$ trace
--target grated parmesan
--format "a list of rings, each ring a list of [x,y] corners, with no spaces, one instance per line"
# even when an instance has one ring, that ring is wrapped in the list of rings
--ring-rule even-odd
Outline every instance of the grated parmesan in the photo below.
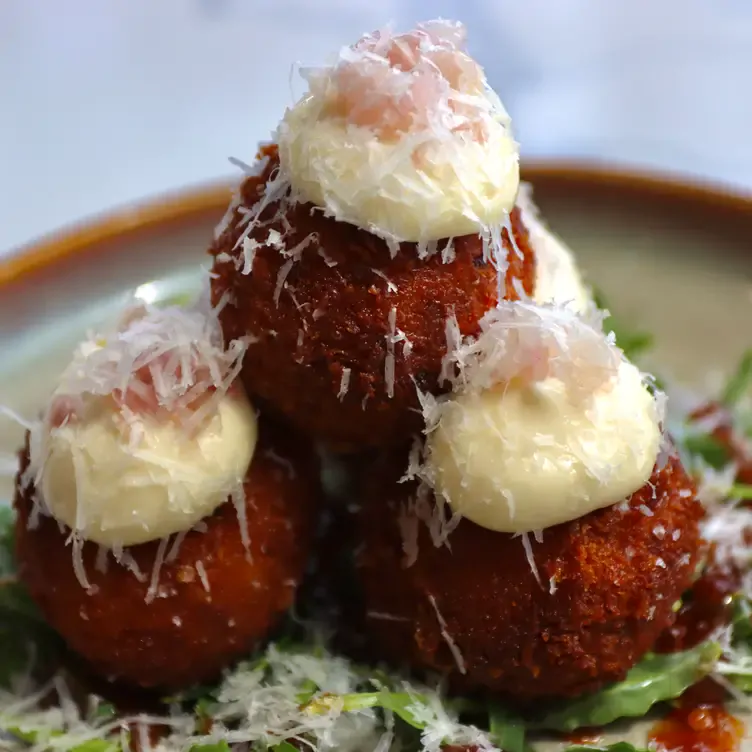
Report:
[[[371,268],[371,271],[376,275],[385,281],[387,294],[396,293],[398,290],[397,286],[392,282],[389,279],[382,271],[375,268]]]
[[[543,584],[535,562],[531,544],[528,533],[522,533],[520,536],[528,564],[537,582],[541,588],[543,588]]]
[[[199,560],[195,564],[195,569],[201,583],[203,587],[207,594],[211,594],[211,590],[209,582],[207,573],[203,562]]]
[[[277,453],[276,451],[269,447],[264,450],[264,455],[283,468],[289,480],[297,478],[297,473],[294,465],[291,461]]]
[[[318,254],[324,261],[327,266],[331,268],[338,265],[338,262],[330,257],[320,245],[318,249]]]
[[[447,644],[460,673],[464,675],[467,673],[464,660],[460,650],[456,643],[447,631],[447,624],[439,609],[434,596],[429,593],[428,599],[435,613],[440,629],[440,633]]]
[[[164,562],[166,550],[169,543],[169,538],[162,538],[159,542],[152,571],[150,583],[145,598],[145,603],[152,603],[159,591],[159,579],[162,566]]]
[[[337,396],[340,401],[343,401],[348,391],[351,375],[351,369],[347,367],[343,367],[342,371],[339,389]]]

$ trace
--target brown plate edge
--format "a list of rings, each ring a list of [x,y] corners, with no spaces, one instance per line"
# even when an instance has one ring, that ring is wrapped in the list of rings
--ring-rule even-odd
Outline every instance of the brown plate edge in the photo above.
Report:
[[[0,259],[0,288],[70,259],[105,242],[159,229],[168,225],[213,215],[218,222],[228,204],[233,188],[233,181],[222,181],[190,188],[113,210],[63,229],[13,250],[4,258]],[[724,215],[746,220],[752,219],[752,193],[746,193],[730,186],[703,182],[665,174],[615,168],[606,164],[556,161],[530,161],[523,164],[522,179],[542,189],[572,192],[608,191],[644,201],[661,201],[674,206],[689,205],[721,211]]]

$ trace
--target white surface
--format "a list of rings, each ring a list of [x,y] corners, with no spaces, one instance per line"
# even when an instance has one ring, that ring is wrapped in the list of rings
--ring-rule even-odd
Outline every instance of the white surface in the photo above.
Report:
[[[513,117],[524,155],[601,157],[690,172],[752,188],[752,100],[749,93],[752,70],[752,4],[747,0],[438,0],[70,0],[3,0],[0,4],[0,252],[87,215],[149,195],[228,174],[227,155],[252,158],[257,140],[267,137],[291,100],[290,69],[295,60],[311,63],[391,18],[402,28],[418,19],[439,15],[462,18],[469,26],[471,50],[480,58]]]

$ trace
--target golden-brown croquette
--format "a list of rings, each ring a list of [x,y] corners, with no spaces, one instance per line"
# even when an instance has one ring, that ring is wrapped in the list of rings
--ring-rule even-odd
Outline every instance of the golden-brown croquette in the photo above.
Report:
[[[250,540],[250,558],[245,549],[235,508],[230,501],[222,505],[195,530],[188,533],[176,551],[167,546],[164,564],[154,573],[161,542],[155,541],[124,549],[143,575],[139,580],[127,567],[115,562],[110,552],[105,572],[97,566],[98,546],[85,542],[82,561],[94,592],[87,592],[74,573],[71,548],[66,542],[69,535],[52,517],[41,515],[37,524],[30,524],[33,490],[18,483],[14,505],[17,511],[16,542],[19,576],[50,625],[59,632],[70,648],[103,677],[138,686],[176,689],[215,678],[228,663],[247,655],[266,636],[292,604],[311,550],[318,499],[318,466],[306,444],[287,438],[282,431],[261,420],[259,440],[245,484],[247,527]],[[28,452],[22,453],[21,474],[28,465]]]
[[[403,243],[393,259],[386,242],[357,227],[328,217],[308,204],[274,201],[264,210],[249,236],[256,245],[250,273],[243,274],[243,246],[237,242],[246,229],[248,208],[256,205],[278,164],[275,147],[268,147],[261,155],[269,160],[260,175],[247,177],[241,189],[242,205],[234,210],[228,226],[210,249],[214,258],[213,301],[229,300],[220,317],[227,341],[250,334],[254,340],[244,359],[243,379],[249,392],[308,434],[340,451],[397,444],[423,427],[415,387],[437,393],[442,360],[447,348],[445,330],[447,317],[454,314],[462,334],[476,334],[480,318],[497,303],[497,272],[484,258],[482,239],[476,235],[453,239],[454,260],[444,264],[441,253],[419,260],[415,244]],[[531,295],[534,281],[534,256],[518,210],[510,216],[515,249],[505,229],[503,238],[507,256],[505,295],[515,300],[521,287]],[[393,387],[386,373],[389,352],[394,354]],[[297,246],[299,251],[296,261],[285,255]]]
[[[401,505],[416,488],[396,482],[395,468],[376,467],[367,477],[367,491],[360,516],[357,565],[365,603],[363,615],[370,638],[390,661],[447,675],[456,690],[489,690],[518,702],[578,695],[622,679],[674,618],[672,607],[690,583],[702,548],[697,525],[703,513],[692,483],[675,456],[661,469],[655,469],[651,481],[621,504],[598,510],[574,521],[543,530],[539,541],[530,533],[531,562],[520,537],[491,531],[464,519],[448,536],[448,546],[434,547],[426,525],[420,522],[418,560],[406,569],[399,523]]]

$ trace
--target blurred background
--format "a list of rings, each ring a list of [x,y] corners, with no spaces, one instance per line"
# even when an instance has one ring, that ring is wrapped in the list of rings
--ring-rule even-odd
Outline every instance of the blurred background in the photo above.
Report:
[[[314,0],[1,0],[0,5],[0,254],[54,229],[115,206],[233,174],[226,157],[253,158],[257,141],[268,137],[286,106],[303,90],[292,64],[321,62],[328,53],[390,20],[400,29],[435,15],[462,19],[468,25],[470,50],[481,60],[516,123],[516,132],[526,158],[599,160],[683,174],[752,192],[752,1],[741,0]]]

